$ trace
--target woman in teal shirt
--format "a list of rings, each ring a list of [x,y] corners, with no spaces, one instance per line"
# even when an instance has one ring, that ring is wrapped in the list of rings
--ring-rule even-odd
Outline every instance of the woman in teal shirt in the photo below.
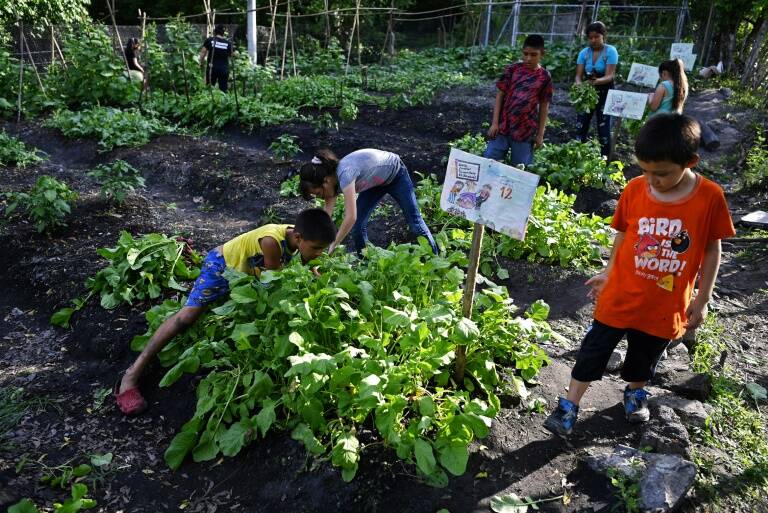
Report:
[[[687,97],[688,91],[688,83],[684,68],[683,62],[679,59],[673,59],[661,63],[659,67],[660,83],[654,93],[649,94],[649,107],[653,115],[662,112],[673,112],[682,113],[684,103]]]
[[[614,86],[614,77],[619,59],[618,53],[615,47],[605,43],[606,27],[602,22],[597,21],[587,26],[586,33],[590,45],[584,49],[578,54],[575,80],[577,84],[586,81],[595,87],[598,93],[598,103],[594,111],[578,115],[579,131],[579,136],[582,142],[587,142],[591,120],[594,114],[597,124],[597,132],[602,155],[608,157],[611,151],[611,117],[603,114],[604,107],[608,92]]]

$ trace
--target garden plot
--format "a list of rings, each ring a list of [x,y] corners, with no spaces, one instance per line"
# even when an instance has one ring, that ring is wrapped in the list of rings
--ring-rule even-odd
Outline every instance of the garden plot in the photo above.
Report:
[[[577,435],[568,442],[551,436],[540,424],[565,384],[575,351],[592,312],[582,285],[589,273],[501,257],[496,262],[509,276],[500,280],[521,308],[543,299],[551,306],[550,323],[566,340],[543,344],[553,361],[540,372],[525,404],[540,396],[547,406],[520,407],[520,397],[502,396],[502,407],[486,438],[473,442],[465,474],[451,478],[446,488],[428,487],[390,448],[371,443],[352,481],[346,484],[330,462],[314,460],[288,432],[271,432],[231,458],[218,457],[205,463],[186,463],[172,472],[163,460],[163,452],[196,408],[195,392],[202,375],[184,375],[170,388],[155,387],[166,371],[156,364],[147,375],[144,388],[152,409],[139,418],[125,419],[116,409],[107,391],[134,356],[129,347],[132,338],[145,332],[144,312],[155,302],[104,310],[93,300],[73,316],[71,331],[49,326],[50,313],[85,292],[83,282],[105,265],[95,249],[114,246],[122,229],[134,234],[154,232],[184,235],[202,252],[264,222],[290,220],[307,202],[279,196],[279,186],[295,163],[276,161],[264,149],[282,133],[294,134],[303,153],[297,159],[308,160],[315,146],[328,145],[341,154],[362,147],[376,147],[400,153],[412,172],[442,174],[449,141],[477,129],[489,117],[494,89],[486,86],[442,92],[432,105],[394,111],[363,108],[358,120],[319,136],[309,125],[296,123],[261,130],[252,137],[228,130],[214,137],[161,136],[138,148],[99,153],[94,141],[65,139],[57,131],[32,123],[6,128],[50,156],[47,162],[21,169],[3,170],[6,190],[26,190],[43,173],[65,181],[81,195],[67,226],[56,238],[37,234],[31,223],[9,222],[0,234],[2,276],[6,292],[0,296],[0,386],[24,387],[28,394],[53,401],[31,409],[12,431],[7,448],[1,450],[0,481],[11,490],[8,503],[29,496],[46,503],[63,495],[37,483],[38,471],[14,473],[14,466],[27,454],[29,469],[86,463],[93,454],[113,453],[113,460],[84,477],[103,511],[293,511],[297,512],[354,511],[435,512],[488,511],[491,497],[510,492],[540,500],[555,499],[538,505],[544,511],[576,511],[602,507],[613,500],[605,479],[583,469],[582,451],[638,443],[639,432],[622,421],[619,381],[614,375],[596,384],[586,397]],[[764,368],[767,271],[761,260],[742,254],[755,246],[734,244],[726,247],[715,308],[726,325],[727,356],[745,380],[767,386]],[[148,186],[117,209],[98,196],[98,186],[84,171],[119,158],[141,170]],[[371,239],[379,245],[410,241],[395,205],[370,224]],[[717,179],[737,182],[740,162],[727,160],[746,141],[729,139],[715,154],[705,154],[705,170],[724,171]],[[567,127],[551,131],[558,142],[565,141],[572,114],[560,90],[552,114]],[[607,199],[587,189],[579,193],[582,211],[593,212]],[[734,192],[728,199],[737,213],[756,205],[751,193]],[[748,114],[726,121],[725,104],[713,114],[735,131]],[[675,355],[662,368],[667,373],[678,373],[687,362]],[[374,442],[369,430],[358,434],[364,442]],[[693,497],[687,504],[693,510],[699,499]],[[696,95],[688,103],[696,108]]]

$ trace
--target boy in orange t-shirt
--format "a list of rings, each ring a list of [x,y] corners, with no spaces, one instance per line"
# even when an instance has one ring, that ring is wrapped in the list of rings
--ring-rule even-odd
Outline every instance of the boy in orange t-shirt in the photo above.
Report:
[[[687,329],[694,329],[704,321],[720,263],[721,249],[720,240],[736,234],[722,189],[716,184],[692,171],[699,161],[700,126],[694,119],[680,114],[659,114],[650,119],[639,133],[635,145],[635,154],[644,174],[630,181],[621,195],[611,226],[618,231],[607,268],[586,282],[591,288],[588,295],[597,300],[593,324],[583,341],[572,371],[567,398],[560,398],[556,409],[545,422],[545,427],[557,434],[570,434],[578,414],[578,406],[591,381],[601,379],[613,351],[623,336],[627,335],[628,349],[620,376],[628,382],[623,399],[627,421],[634,423],[647,421],[649,417],[645,384],[653,376],[657,363],[670,340],[681,337]],[[698,292],[691,301],[696,276],[700,274]]]

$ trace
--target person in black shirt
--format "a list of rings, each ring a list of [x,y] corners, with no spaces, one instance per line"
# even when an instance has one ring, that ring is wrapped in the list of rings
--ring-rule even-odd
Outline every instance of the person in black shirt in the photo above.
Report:
[[[233,52],[233,43],[224,37],[224,29],[223,25],[217,25],[214,29],[214,36],[206,39],[200,53],[200,60],[201,66],[205,66],[206,71],[205,76],[207,85],[218,85],[221,91],[227,92],[228,84],[228,74],[229,58]]]
[[[131,80],[135,80],[141,83],[144,83],[144,69],[139,63],[138,58],[138,54],[140,47],[140,43],[139,39],[135,37],[128,38],[128,40],[124,49],[125,58],[127,62]]]

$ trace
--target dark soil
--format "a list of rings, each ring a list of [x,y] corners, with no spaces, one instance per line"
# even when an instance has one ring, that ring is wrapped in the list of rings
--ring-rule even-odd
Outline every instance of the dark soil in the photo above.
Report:
[[[70,331],[50,327],[49,315],[85,291],[83,282],[105,264],[94,250],[114,245],[121,229],[137,235],[154,231],[192,237],[199,252],[273,219],[287,222],[308,203],[298,198],[280,198],[279,185],[295,162],[276,162],[265,149],[282,133],[297,135],[306,161],[316,147],[329,146],[340,154],[366,146],[399,152],[412,172],[442,174],[449,141],[470,131],[479,132],[489,117],[494,91],[491,85],[443,92],[432,105],[399,111],[363,108],[358,121],[321,135],[305,123],[271,127],[251,136],[232,128],[208,137],[164,136],[140,148],[98,153],[94,141],[69,140],[33,121],[5,128],[49,154],[49,161],[32,168],[3,170],[3,190],[24,190],[45,173],[65,181],[82,196],[66,227],[51,237],[38,235],[30,224],[15,217],[0,228],[0,276],[4,285],[0,300],[0,386],[23,387],[29,396],[48,400],[47,407],[31,410],[10,434],[10,447],[0,446],[0,506],[26,496],[49,504],[69,493],[38,484],[42,464],[31,464],[17,476],[13,466],[24,456],[54,466],[70,461],[83,462],[92,454],[114,452],[112,469],[102,482],[94,483],[99,511],[149,512],[182,510],[188,512],[433,512],[443,507],[456,512],[487,512],[492,496],[511,492],[540,499],[565,495],[570,499],[540,503],[541,511],[607,511],[613,499],[605,480],[580,467],[584,449],[638,443],[638,430],[622,421],[619,377],[609,376],[594,385],[583,402],[578,432],[566,442],[542,429],[543,416],[510,405],[495,420],[489,437],[474,444],[466,475],[451,479],[448,489],[434,489],[420,482],[414,470],[379,445],[366,451],[357,477],[348,485],[328,463],[314,461],[287,433],[277,433],[255,443],[236,457],[205,464],[186,463],[178,472],[169,471],[162,456],[171,438],[194,411],[196,378],[187,376],[169,388],[157,389],[164,369],[152,367],[142,386],[152,408],[139,418],[126,419],[108,396],[100,408],[93,394],[110,387],[135,356],[128,347],[132,337],[146,330],[143,314],[152,304],[142,303],[105,311],[94,301],[74,316]],[[544,346],[553,360],[540,374],[532,395],[546,399],[548,411],[564,391],[575,352],[591,317],[591,304],[586,298],[585,273],[522,262],[509,262],[508,289],[522,309],[539,298],[550,304],[552,324],[569,342]],[[750,259],[741,250],[750,245],[726,244],[718,291],[712,308],[726,321],[730,360],[746,380],[768,385],[766,373],[768,278],[764,256]],[[714,91],[691,98],[689,108],[709,117],[724,137],[719,151],[705,155],[702,169],[726,185],[735,220],[748,211],[767,207],[766,198],[737,188],[744,137],[738,137],[754,114],[727,107]],[[89,167],[121,157],[142,171],[148,187],[118,208],[99,198],[96,184],[84,174]],[[371,240],[379,245],[410,240],[396,209],[371,221]],[[551,140],[566,141],[575,117],[562,91],[558,91],[551,113],[562,124],[547,135]],[[587,190],[579,195],[578,210],[608,214],[615,196]],[[685,508],[692,511],[698,506],[694,496]]]

